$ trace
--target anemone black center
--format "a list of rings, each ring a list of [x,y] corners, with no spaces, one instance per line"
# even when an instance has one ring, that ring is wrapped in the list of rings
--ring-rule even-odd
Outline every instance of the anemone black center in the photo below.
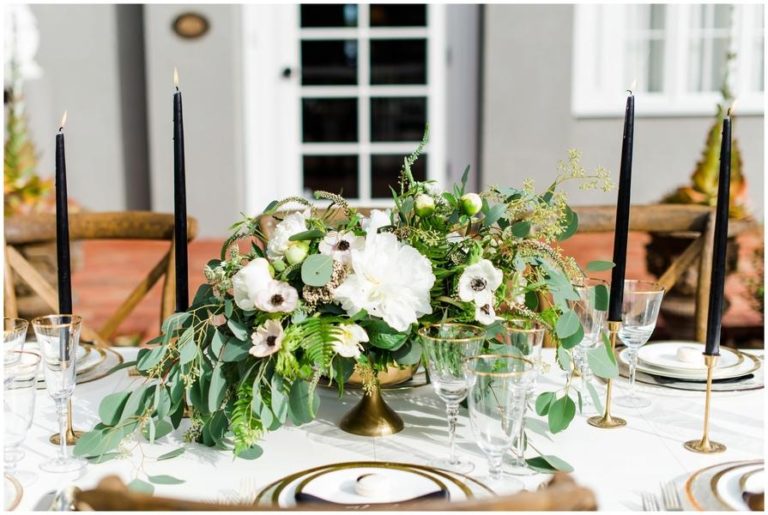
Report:
[[[480,309],[484,314],[489,315],[490,315],[490,305],[487,304],[480,307]]]
[[[475,291],[482,291],[486,289],[487,283],[485,279],[479,278],[473,278],[470,284],[470,287]]]
[[[345,251],[349,249],[351,247],[350,246],[349,242],[345,240],[340,240],[337,245],[337,249],[341,251]]]
[[[274,294],[270,299],[271,304],[275,306],[281,305],[284,301],[284,300],[283,296],[279,294]]]
[[[275,335],[269,335],[266,340],[266,344],[270,347],[271,347],[275,346],[277,338]]]

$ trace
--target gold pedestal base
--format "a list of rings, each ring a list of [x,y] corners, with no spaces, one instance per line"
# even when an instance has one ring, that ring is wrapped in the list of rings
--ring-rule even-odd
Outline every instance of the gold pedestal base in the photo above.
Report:
[[[347,413],[339,423],[339,427],[346,432],[362,436],[385,436],[400,432],[404,427],[404,423],[401,417],[387,405],[381,395],[378,385],[372,392],[364,394],[360,402]]]
[[[690,451],[707,454],[724,452],[727,448],[724,444],[712,441],[708,439],[703,439],[701,440],[692,440],[684,443],[685,448]]]
[[[66,433],[66,445],[71,446],[75,445],[79,438],[85,433],[82,431],[76,431],[69,429]],[[57,433],[52,435],[49,439],[50,443],[56,445],[60,445],[60,435]]]
[[[590,417],[587,421],[590,425],[600,428],[613,428],[622,427],[628,424],[625,419],[619,417],[615,417],[608,414],[604,415]]]

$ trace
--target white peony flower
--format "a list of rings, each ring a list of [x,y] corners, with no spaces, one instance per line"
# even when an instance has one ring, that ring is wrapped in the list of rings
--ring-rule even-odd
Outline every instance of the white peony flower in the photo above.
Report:
[[[465,302],[473,301],[477,302],[484,299],[484,296],[494,292],[501,285],[503,278],[503,273],[494,267],[488,259],[484,259],[466,268],[460,277],[458,291],[460,299]]]
[[[294,235],[303,232],[307,230],[306,219],[310,214],[307,212],[296,212],[287,216],[275,226],[274,230],[267,245],[267,256],[271,259],[279,259],[283,257],[287,249],[293,242],[288,239]]]
[[[232,279],[233,293],[236,305],[241,309],[248,311],[256,310],[255,303],[256,294],[265,289],[268,283],[273,280],[270,271],[270,266],[267,260],[263,258],[256,258],[249,263],[235,274]]]
[[[384,211],[378,210],[372,210],[368,218],[366,218],[361,221],[361,226],[366,232],[366,234],[377,234],[379,228],[391,225],[391,211],[389,210]]]
[[[279,351],[284,337],[284,331],[279,321],[275,320],[268,320],[265,324],[261,325],[251,336],[253,345],[249,350],[249,354],[258,357],[265,357]]]
[[[323,240],[319,242],[319,250],[321,254],[327,255],[331,256],[334,260],[342,263],[346,265],[350,263],[351,255],[351,250],[359,250],[363,248],[365,244],[365,238],[356,235],[350,231],[339,232],[332,231],[327,233]]]
[[[351,263],[353,271],[334,291],[334,299],[340,302],[342,307],[351,315],[365,309],[370,315],[381,318],[391,327],[398,331],[404,331],[421,316],[432,313],[430,291],[435,281],[430,261],[415,249],[397,240],[396,236],[390,233],[370,234],[366,237],[364,249],[351,251]]]
[[[419,194],[415,199],[415,210],[418,216],[425,217],[431,215],[435,210],[435,201],[433,197],[429,195],[425,194]]]
[[[480,296],[480,298],[476,299],[475,320],[484,325],[491,325],[496,319],[495,311],[493,306],[494,300],[493,294],[489,292],[489,293]]]
[[[337,337],[337,341],[333,343],[333,350],[340,356],[348,358],[357,358],[361,353],[363,349],[361,343],[369,341],[366,331],[360,326],[356,324],[339,324],[340,333]]]
[[[429,181],[424,183],[424,187],[427,193],[433,196],[437,196],[442,194],[443,190],[439,183],[435,181]]]
[[[296,309],[298,300],[298,291],[287,283],[275,280],[272,280],[266,284],[265,288],[257,292],[254,301],[255,307],[263,311],[272,313],[277,312],[282,312],[289,313]]]

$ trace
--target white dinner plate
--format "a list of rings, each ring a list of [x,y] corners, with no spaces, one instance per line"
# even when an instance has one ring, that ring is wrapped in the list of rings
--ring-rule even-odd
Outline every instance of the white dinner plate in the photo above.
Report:
[[[706,371],[703,353],[705,345],[694,341],[668,341],[650,343],[641,347],[638,352],[638,360],[653,367],[678,371],[685,370],[696,371]],[[743,356],[726,347],[721,347],[716,369],[723,369],[736,366],[743,361]],[[697,358],[696,362],[686,362],[678,359],[677,354],[680,348],[689,348],[693,350]]]
[[[12,511],[17,508],[21,500],[23,493],[23,488],[16,478],[5,472],[4,477],[4,486],[3,490],[4,494],[4,511]]]
[[[764,469],[763,465],[757,466],[735,466],[732,468],[727,468],[713,476],[712,480],[714,493],[716,497],[722,504],[735,511],[749,511],[749,508],[743,498],[744,490],[743,480],[745,476],[754,473],[761,473]]]
[[[726,499],[732,499],[733,492],[729,493],[727,498],[720,493],[726,489],[725,482],[721,488],[720,484],[727,474],[733,474],[736,487],[740,491],[739,478],[750,472],[764,467],[762,460],[750,460],[748,461],[734,461],[712,465],[697,471],[690,475],[683,486],[685,501],[685,507],[688,509],[692,508],[697,511],[720,511],[737,509],[742,510],[747,509],[743,501],[731,508]],[[733,488],[733,483],[729,481],[729,488]]]
[[[673,370],[652,366],[642,362],[638,362],[637,369],[639,371],[656,376],[693,381],[706,381],[706,370]],[[761,366],[759,360],[744,359],[739,365],[722,369],[715,369],[713,373],[713,379],[729,379],[736,378],[748,375],[754,372]],[[629,349],[624,349],[619,354],[619,358],[621,362],[627,365],[629,364]]]

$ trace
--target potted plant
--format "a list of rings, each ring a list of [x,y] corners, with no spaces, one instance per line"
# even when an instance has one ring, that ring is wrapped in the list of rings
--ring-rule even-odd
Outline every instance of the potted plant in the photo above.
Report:
[[[703,152],[692,173],[690,183],[679,187],[661,199],[662,203],[716,206],[719,172],[719,160],[723,121],[726,111],[734,100],[726,79],[721,90],[723,100],[717,107],[715,119],[708,131]],[[695,338],[695,314],[698,267],[691,266],[678,280],[670,292],[666,294],[661,310],[671,337],[690,340]],[[700,234],[694,232],[672,233],[650,233],[651,238],[646,247],[646,262],[648,271],[659,278],[670,265]],[[746,201],[747,186],[742,170],[741,152],[738,141],[734,136],[732,143],[730,199],[730,219],[744,219],[749,217]],[[735,237],[730,237],[726,257],[726,273],[730,274],[736,271],[738,263],[738,243]],[[726,297],[724,309],[728,309],[729,303]]]

